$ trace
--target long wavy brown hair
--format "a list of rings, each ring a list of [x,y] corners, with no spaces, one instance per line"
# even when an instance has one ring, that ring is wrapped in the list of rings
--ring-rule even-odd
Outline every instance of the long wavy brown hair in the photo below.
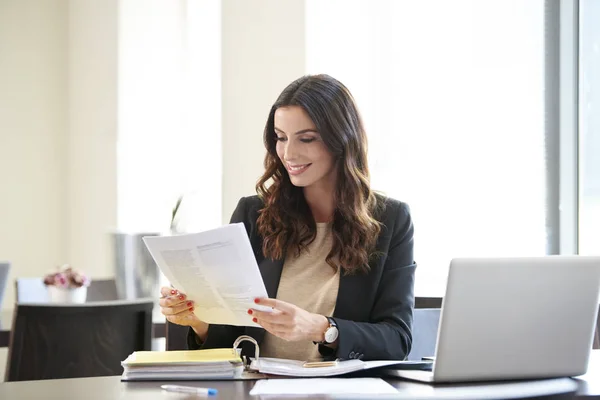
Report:
[[[303,193],[303,189],[292,184],[287,171],[276,152],[276,135],[274,129],[274,115],[278,108],[288,106],[299,106],[307,113],[315,125],[329,151],[333,155],[337,169],[336,188],[334,196],[336,206],[332,223],[333,245],[325,261],[337,271],[338,263],[344,273],[351,274],[359,271],[368,272],[370,258],[376,255],[374,251],[381,227],[376,217],[383,207],[383,201],[379,201],[370,188],[369,173],[367,159],[367,139],[361,118],[351,93],[342,83],[327,75],[314,75],[299,78],[286,87],[271,108],[264,132],[264,143],[267,151],[264,162],[265,172],[256,184],[257,193],[264,200],[264,207],[260,212],[257,224],[259,233],[263,240],[263,254],[270,259],[283,259],[289,249],[294,249],[298,255],[316,238],[316,224]]]

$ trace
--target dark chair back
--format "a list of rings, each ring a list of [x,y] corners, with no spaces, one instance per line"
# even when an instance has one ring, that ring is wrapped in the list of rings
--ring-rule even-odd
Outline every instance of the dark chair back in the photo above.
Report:
[[[415,297],[415,308],[418,309],[437,309],[442,307],[442,303],[443,299],[442,297]]]
[[[13,320],[6,372],[6,381],[15,381],[120,375],[123,371],[120,362],[134,351],[151,350],[152,320],[153,299],[141,299],[132,301],[115,301],[88,303],[75,305],[67,304],[17,304]]]
[[[187,341],[187,336],[190,328],[186,326],[182,326],[171,323],[167,321],[165,329],[166,329],[165,335],[166,341],[166,351],[175,350],[188,350]]]
[[[420,360],[424,357],[430,357],[435,355],[435,351],[440,318],[441,312],[442,298],[434,297],[415,297],[415,307],[413,315],[413,322],[412,335],[413,339],[411,351],[406,359],[410,360]]]

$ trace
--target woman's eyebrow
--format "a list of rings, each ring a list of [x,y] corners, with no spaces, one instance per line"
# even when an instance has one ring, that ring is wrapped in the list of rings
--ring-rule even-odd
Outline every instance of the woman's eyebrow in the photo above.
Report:
[[[311,128],[307,128],[296,132],[294,134],[296,135],[311,132],[316,133],[318,134],[319,132],[315,129]],[[274,130],[278,131],[284,134],[287,134],[283,130],[276,127],[275,126]]]

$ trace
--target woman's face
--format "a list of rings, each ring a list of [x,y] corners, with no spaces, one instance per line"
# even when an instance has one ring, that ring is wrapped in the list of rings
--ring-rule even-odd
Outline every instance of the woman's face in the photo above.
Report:
[[[274,113],[274,128],[277,142],[276,149],[278,156],[287,170],[293,185],[305,188],[315,186],[322,186],[332,190],[335,184],[335,165],[333,157],[327,148],[313,122],[304,110],[298,106],[279,107]]]

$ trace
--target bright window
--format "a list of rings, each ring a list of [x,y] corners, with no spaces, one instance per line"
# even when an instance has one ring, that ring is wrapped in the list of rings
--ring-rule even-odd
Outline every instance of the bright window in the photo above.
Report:
[[[580,0],[579,75],[579,182],[579,254],[600,255],[600,73],[600,23],[600,2],[593,0]]]
[[[221,224],[221,127],[220,52],[221,9],[219,0],[197,1],[128,0],[120,2],[119,49],[118,195],[118,229],[130,232],[168,232],[171,212],[179,196],[185,195],[181,211],[185,216],[181,230],[195,231],[213,228]]]
[[[479,0],[391,1],[307,0],[307,73],[328,73],[345,83],[353,93],[362,112],[369,138],[372,187],[410,204],[415,225],[415,257],[418,264],[416,295],[443,295],[448,265],[451,258],[463,256],[506,256],[543,255],[546,251],[545,206],[544,116],[544,0],[483,1]]]

